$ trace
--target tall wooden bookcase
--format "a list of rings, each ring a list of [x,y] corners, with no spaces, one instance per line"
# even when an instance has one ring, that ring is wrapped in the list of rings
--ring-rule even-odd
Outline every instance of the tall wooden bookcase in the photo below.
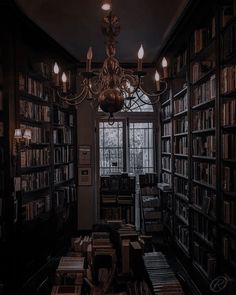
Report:
[[[216,276],[223,275],[228,279],[228,286],[225,294],[234,294],[235,289],[236,233],[236,203],[235,199],[236,161],[235,129],[236,115],[236,72],[235,35],[236,11],[232,1],[211,1],[207,4],[203,1],[191,1],[169,40],[160,53],[160,60],[163,55],[168,56],[170,67],[169,91],[161,99],[160,107],[161,141],[161,159],[162,163],[161,172],[162,181],[171,184],[172,192],[164,195],[164,226],[179,254],[184,265],[190,270],[204,292],[210,292],[210,283]]]
[[[69,241],[69,237],[76,232],[77,226],[77,138],[76,129],[77,123],[76,110],[63,104],[58,97],[57,92],[52,80],[52,73],[53,63],[57,60],[62,66],[65,71],[70,72],[70,82],[72,89],[76,87],[75,80],[77,61],[58,44],[28,19],[12,1],[3,2],[0,6],[1,37],[0,56],[0,177],[0,226],[1,230],[0,241],[1,254],[0,271],[0,291],[3,284],[6,294],[36,294],[36,289],[44,282],[48,283],[48,268],[52,258],[63,253],[65,247]],[[32,138],[29,144],[21,146],[17,144],[14,138],[14,132],[15,128],[30,129],[32,134]]]

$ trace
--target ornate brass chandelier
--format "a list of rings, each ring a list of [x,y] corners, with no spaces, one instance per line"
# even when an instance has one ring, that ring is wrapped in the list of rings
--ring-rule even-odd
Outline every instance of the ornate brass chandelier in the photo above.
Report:
[[[143,88],[143,78],[146,74],[142,66],[144,51],[143,47],[141,44],[138,54],[137,70],[130,70],[122,68],[116,56],[116,39],[120,32],[120,25],[118,17],[112,14],[111,5],[111,1],[107,0],[102,2],[102,9],[108,12],[102,19],[102,32],[105,38],[106,50],[106,54],[107,56],[99,72],[92,71],[91,65],[93,54],[91,46],[87,51],[86,71],[81,73],[82,81],[79,86],[79,90],[77,94],[71,94],[67,86],[67,77],[64,71],[61,76],[62,86],[59,82],[59,67],[57,63],[54,64],[54,76],[56,83],[58,95],[63,101],[70,105],[79,105],[86,100],[95,106],[100,106],[101,110],[109,114],[109,119],[113,118],[113,114],[120,111],[121,109],[128,110],[130,109],[134,100],[138,98],[143,104],[149,104],[153,105],[157,103],[161,94],[163,94],[167,89],[167,62],[165,58],[162,59],[163,74],[162,78],[156,69],[155,74],[155,91],[150,93]],[[142,92],[150,98],[150,102],[144,101],[140,95]]]

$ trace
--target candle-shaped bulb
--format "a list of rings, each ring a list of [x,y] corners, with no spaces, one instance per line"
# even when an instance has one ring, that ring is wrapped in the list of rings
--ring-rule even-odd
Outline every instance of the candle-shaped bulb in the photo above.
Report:
[[[55,74],[59,74],[59,67],[57,63],[58,62],[55,62],[53,70]]]
[[[163,57],[162,62],[162,67],[165,68],[169,65],[168,64],[167,61],[165,57]]]
[[[102,5],[101,6],[102,10],[107,11],[111,10],[111,0],[104,0],[103,2],[102,0]]]
[[[165,56],[162,60],[162,64],[164,77],[165,78],[169,77],[168,76],[167,68],[168,64],[166,59]]]
[[[66,93],[67,91],[67,77],[64,71],[61,78],[62,79],[63,85],[63,92]]]
[[[141,45],[138,52],[138,59],[141,59],[142,61],[144,54],[144,50],[142,44]]]
[[[89,47],[88,51],[87,52],[87,58],[88,60],[92,60],[93,54],[92,47]]]
[[[155,74],[156,88],[157,91],[160,91],[160,76],[157,70],[156,70]]]
[[[63,72],[62,77],[62,82],[65,83],[67,82],[67,77],[65,73],[66,72]]]

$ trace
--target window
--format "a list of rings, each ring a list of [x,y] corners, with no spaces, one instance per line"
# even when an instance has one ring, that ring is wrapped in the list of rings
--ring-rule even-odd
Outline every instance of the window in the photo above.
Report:
[[[114,116],[117,118],[113,125],[109,125],[108,122],[103,119],[99,120],[99,147],[100,175],[107,175],[125,172],[139,174],[151,172],[154,172],[155,168],[154,157],[154,133],[153,114],[154,116],[153,108],[148,97],[144,94],[139,94],[142,98],[141,103],[137,98],[131,99],[131,107],[128,109],[124,107],[122,112]],[[102,118],[103,113],[99,110],[98,115],[100,114]]]

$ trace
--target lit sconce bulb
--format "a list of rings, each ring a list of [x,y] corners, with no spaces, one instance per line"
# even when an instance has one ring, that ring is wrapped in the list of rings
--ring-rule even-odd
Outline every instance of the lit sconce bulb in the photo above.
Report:
[[[22,133],[21,129],[15,129],[14,136],[14,137],[16,140],[20,140],[22,137]]]
[[[138,59],[143,59],[144,54],[144,50],[142,45],[142,43],[138,52]]]
[[[31,140],[32,136],[32,134],[31,129],[25,129],[23,136],[23,138],[27,140]]]
[[[65,83],[67,82],[67,77],[65,73],[66,72],[63,72],[62,77],[62,82]]]
[[[53,69],[55,74],[59,74],[59,67],[57,63],[58,62],[55,62],[54,67]]]
[[[63,92],[66,93],[67,91],[67,77],[64,71],[61,78],[62,79],[63,85]]]
[[[166,59],[165,56],[162,60],[162,65],[164,74],[164,78],[167,78],[168,77],[167,68],[168,64]]]
[[[142,45],[142,43],[138,52],[138,71],[142,71],[142,61],[144,54],[144,50]]]
[[[87,59],[90,60],[92,59],[93,55],[92,47],[89,47],[88,51],[87,52]]]
[[[91,70],[91,62],[93,55],[92,47],[89,47],[88,52],[87,50],[87,55],[86,68],[86,72],[90,72]]]
[[[103,9],[101,10],[107,11],[111,10],[111,0],[103,0],[102,3],[101,8]]]
[[[156,70],[155,74],[156,88],[157,91],[160,91],[160,76],[157,70]]]

